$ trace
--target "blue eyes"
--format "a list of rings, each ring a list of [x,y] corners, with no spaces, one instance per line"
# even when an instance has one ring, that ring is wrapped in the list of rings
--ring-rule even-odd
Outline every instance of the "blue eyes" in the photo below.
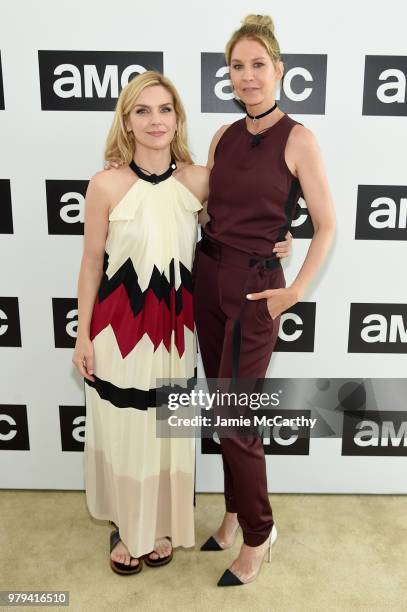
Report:
[[[136,110],[136,114],[144,114],[149,111],[147,110],[149,109],[142,108]],[[172,110],[172,108],[170,107],[163,107],[160,112],[171,112]]]

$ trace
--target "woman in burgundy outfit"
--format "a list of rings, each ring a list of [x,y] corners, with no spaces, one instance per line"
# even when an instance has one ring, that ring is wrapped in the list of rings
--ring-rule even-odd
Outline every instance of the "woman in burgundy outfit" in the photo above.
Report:
[[[211,379],[225,378],[263,379],[277,338],[280,314],[303,298],[306,288],[326,258],[334,233],[335,222],[332,201],[319,149],[313,133],[281,111],[275,103],[275,88],[284,73],[272,20],[268,16],[249,15],[225,47],[234,93],[245,107],[247,116],[218,130],[211,143],[208,166],[211,170],[207,220],[196,261],[196,276],[194,292],[194,310],[202,359],[206,376]],[[268,497],[264,450],[259,436],[220,437],[224,471],[226,512],[220,527],[203,546],[201,550],[223,550],[232,546],[239,523],[243,532],[243,542],[239,555],[218,582],[218,586],[235,586],[253,581],[259,572],[266,550],[271,548],[277,534]],[[290,227],[300,195],[305,197],[315,232],[303,264],[292,285],[286,287],[280,260],[274,249]]]

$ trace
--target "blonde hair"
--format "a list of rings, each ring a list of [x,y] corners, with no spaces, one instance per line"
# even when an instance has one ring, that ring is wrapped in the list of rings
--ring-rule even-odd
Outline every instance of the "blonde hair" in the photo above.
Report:
[[[127,117],[136,103],[138,97],[145,88],[159,85],[163,86],[171,95],[173,99],[174,109],[177,116],[177,130],[170,146],[172,157],[177,161],[193,163],[187,142],[186,117],[184,107],[177,91],[171,81],[159,72],[151,70],[143,73],[131,80],[122,90],[117,101],[113,122],[108,135],[105,148],[105,161],[119,161],[123,164],[129,164],[133,158],[136,146],[136,142],[132,133],[128,133],[126,126]]]
[[[274,24],[272,18],[266,15],[261,15],[249,14],[242,22],[242,26],[233,33],[226,46],[225,55],[228,65],[230,65],[232,52],[237,42],[244,38],[255,40],[264,46],[275,65],[277,61],[281,61],[280,48],[274,33]]]

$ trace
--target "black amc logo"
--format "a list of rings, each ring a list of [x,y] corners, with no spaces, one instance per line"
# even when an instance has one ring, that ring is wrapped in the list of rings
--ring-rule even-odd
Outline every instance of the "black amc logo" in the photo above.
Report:
[[[54,327],[55,348],[74,348],[77,335],[78,315],[77,298],[52,298],[52,303]]]
[[[407,353],[407,304],[391,304],[351,303],[350,316],[348,350],[349,353]]]
[[[79,452],[84,451],[86,414],[86,408],[83,406],[64,406],[60,405],[59,408],[60,423],[61,439],[61,445],[62,451],[75,451]]]
[[[1,53],[0,55],[0,110],[4,110],[5,109],[4,96],[3,79],[2,72]]]
[[[120,91],[131,79],[151,68],[163,72],[163,52],[97,51],[69,51],[38,50],[41,98],[41,106],[42,110],[109,111],[114,110]]]
[[[365,57],[365,67],[362,115],[385,116],[407,116],[406,84],[407,76],[407,56],[389,56],[369,55]]]
[[[276,93],[276,99],[284,112],[298,114],[314,114],[321,115],[325,114],[327,67],[327,55],[315,54],[284,54],[282,58],[285,68],[282,86]],[[229,71],[224,55],[220,53],[201,53],[201,111],[209,113],[242,113],[242,107],[235,101],[231,86]]]
[[[310,431],[309,427],[299,425],[294,427],[273,425],[275,426],[271,427],[266,426],[258,430],[263,442],[264,451],[266,455],[309,455],[310,435]],[[201,443],[201,448],[202,454],[221,454],[221,448],[219,439],[215,433],[214,438],[202,438]],[[311,415],[311,411],[307,410],[288,410],[284,409],[284,418],[292,419],[303,416],[309,419]],[[264,412],[268,418],[281,416],[281,411],[275,410],[268,410]]]
[[[305,200],[301,197],[296,208],[296,212],[291,225],[290,230],[294,238],[307,238],[311,239],[314,233],[314,229],[312,221],[307,208]]]
[[[47,213],[49,234],[58,235],[80,235],[84,233],[84,224],[85,194],[89,181],[83,180],[46,180]]]
[[[355,239],[368,240],[407,240],[407,186],[365,185],[359,185],[357,199],[357,213],[355,235]]]
[[[27,407],[24,405],[0,405],[0,450],[30,450],[27,415]]]
[[[315,325],[316,307],[316,302],[298,302],[288,311],[281,314],[279,333],[274,351],[285,352],[314,352]]]
[[[10,180],[6,179],[0,179],[0,234],[14,234],[13,226],[12,207],[11,197]]]
[[[407,411],[366,411],[359,415],[354,411],[345,411],[343,424],[342,455],[355,456],[407,456]]]
[[[0,347],[22,347],[21,338],[20,320],[19,311],[18,297],[0,297]]]

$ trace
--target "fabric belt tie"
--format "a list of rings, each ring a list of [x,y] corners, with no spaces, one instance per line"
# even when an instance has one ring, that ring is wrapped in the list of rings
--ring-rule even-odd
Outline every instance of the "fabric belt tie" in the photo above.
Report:
[[[252,268],[263,269],[273,269],[281,266],[281,261],[275,255],[265,259],[258,258],[254,257],[249,254],[208,237],[202,229],[202,238],[199,244],[202,252],[213,259],[219,261],[227,261],[243,268],[254,269]],[[238,378],[241,346],[241,311],[245,302],[243,301],[237,317],[234,322],[232,337],[232,382]]]

